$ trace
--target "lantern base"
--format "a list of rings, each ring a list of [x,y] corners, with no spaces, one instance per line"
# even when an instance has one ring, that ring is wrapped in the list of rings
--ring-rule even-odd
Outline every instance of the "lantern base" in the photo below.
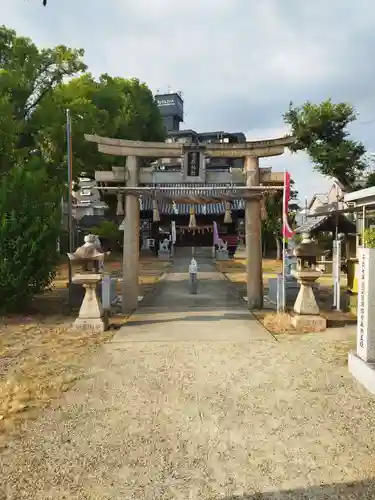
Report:
[[[327,327],[327,323],[326,318],[318,315],[300,315],[296,314],[294,315],[290,315],[290,321],[292,325],[297,330],[303,330],[307,332],[321,332],[325,331]]]
[[[95,333],[101,333],[105,332],[108,328],[108,318],[104,314],[102,318],[96,318],[84,319],[78,317],[74,322],[72,326],[74,330],[82,330]]]
[[[106,330],[107,326],[106,322],[103,317],[103,310],[102,305],[98,297],[96,290],[97,283],[102,279],[102,275],[98,274],[78,274],[73,277],[73,283],[78,283],[82,285],[85,290],[85,295],[80,309],[78,318],[73,323],[73,329],[79,330],[82,329],[94,332],[102,332]]]

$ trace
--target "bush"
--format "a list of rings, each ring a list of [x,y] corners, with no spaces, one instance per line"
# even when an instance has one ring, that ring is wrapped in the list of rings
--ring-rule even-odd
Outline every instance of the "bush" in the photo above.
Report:
[[[364,246],[367,248],[375,248],[375,229],[371,228],[369,228],[364,231]]]
[[[59,258],[57,251],[57,240],[60,231],[61,221],[60,195],[54,186],[50,185],[44,172],[39,169],[31,172],[25,168],[14,167],[2,176],[0,186],[0,310],[4,312],[22,308],[29,299],[50,285],[54,277]]]
[[[118,229],[118,227],[113,221],[105,220],[97,226],[90,229],[90,233],[97,235],[101,241],[104,250],[110,248],[115,251],[121,248],[122,235],[122,231]]]
[[[120,238],[121,232],[113,221],[105,220],[102,222],[97,226],[90,229],[91,233],[103,238],[116,240]]]

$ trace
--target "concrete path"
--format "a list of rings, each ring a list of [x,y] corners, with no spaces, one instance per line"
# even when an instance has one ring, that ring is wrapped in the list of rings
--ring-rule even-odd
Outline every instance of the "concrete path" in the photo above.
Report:
[[[352,381],[345,360],[345,347],[354,334],[350,329],[276,340],[263,330],[208,261],[202,261],[199,292],[196,297],[189,295],[186,279],[187,262],[177,261],[153,296],[148,297],[128,324],[121,329],[112,342],[101,349],[84,379],[62,400],[60,406],[47,412],[36,422],[30,424],[22,441],[16,441],[0,456],[0,497],[11,500],[30,499],[186,500],[345,499],[375,499],[374,477],[375,473],[375,401]]]
[[[211,258],[197,254],[199,268],[198,281],[198,292],[195,296],[190,290],[188,269],[189,257],[175,258],[173,265],[164,276],[157,288],[142,301],[139,309],[130,320],[115,337],[114,342],[129,341],[241,341],[261,340],[272,341],[270,334],[265,330],[251,313],[247,310],[245,302],[238,295],[235,289],[216,268]]]

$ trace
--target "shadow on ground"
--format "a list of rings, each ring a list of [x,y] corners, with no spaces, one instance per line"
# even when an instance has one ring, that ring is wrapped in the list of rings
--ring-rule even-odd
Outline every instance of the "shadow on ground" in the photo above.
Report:
[[[369,500],[375,498],[375,482],[373,478],[369,480],[349,483],[327,484],[305,488],[258,493],[246,494],[238,496],[232,496],[222,497],[221,500],[329,500]],[[220,500],[215,498],[210,500]]]
[[[144,320],[140,319],[136,320],[131,320],[125,323],[125,326],[138,326],[150,324],[179,322],[183,321],[200,322],[205,321],[209,322],[225,320],[237,320],[258,321],[252,314],[248,313],[240,313],[238,314],[226,313],[219,315],[210,314],[210,311],[203,311],[207,314],[203,315],[192,315],[180,316],[173,318],[168,317],[161,319],[156,319]],[[173,309],[168,311],[171,312],[177,312]],[[187,314],[188,314],[188,311],[180,311]],[[195,309],[191,312],[196,312],[199,310]]]

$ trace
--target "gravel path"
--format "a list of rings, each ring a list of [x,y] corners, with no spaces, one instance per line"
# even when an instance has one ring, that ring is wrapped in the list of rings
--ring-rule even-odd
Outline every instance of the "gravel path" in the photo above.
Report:
[[[227,500],[375,498],[375,484],[371,480],[375,472],[375,400],[353,382],[347,370],[345,353],[353,338],[353,329],[333,330],[329,333],[273,339],[243,308],[240,302],[228,292],[227,283],[218,275],[213,274],[200,284],[203,296],[216,278],[216,289],[223,308],[215,309],[206,302],[205,310],[181,311],[181,303],[170,313],[153,311],[151,302],[147,303],[119,333],[112,343],[103,347],[88,369],[87,374],[56,408],[48,411],[37,421],[28,425],[22,440],[12,442],[1,457],[1,478],[4,499],[62,499]],[[175,265],[155,299],[159,308],[162,294],[175,286],[181,297],[187,290],[181,271]]]

